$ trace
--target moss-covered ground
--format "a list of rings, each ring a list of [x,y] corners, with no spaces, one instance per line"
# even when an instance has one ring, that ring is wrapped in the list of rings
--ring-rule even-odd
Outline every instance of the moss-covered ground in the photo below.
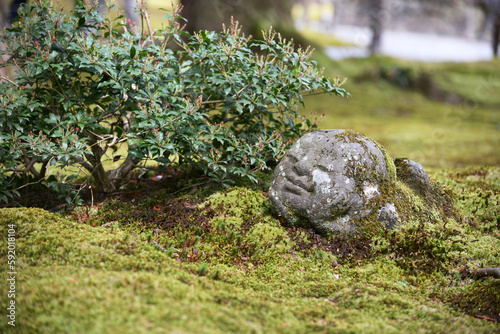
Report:
[[[461,168],[477,165],[499,166],[500,162],[498,151],[500,144],[500,60],[472,63],[446,63],[428,64],[411,62],[386,58],[372,58],[370,59],[349,59],[331,63],[326,67],[329,74],[349,77],[344,87],[351,93],[351,98],[345,99],[336,97],[320,98],[316,95],[305,97],[305,107],[301,111],[307,115],[311,110],[318,116],[324,113],[325,117],[319,125],[324,129],[354,129],[381,143],[392,157],[406,157],[420,163],[426,168]]]
[[[333,62],[318,54],[329,74],[350,77],[345,87],[352,95],[349,99],[317,95],[305,98],[304,115],[310,110],[326,115],[320,128],[346,128],[361,132],[382,144],[391,157],[405,157],[422,164],[434,181],[453,192],[456,217],[407,221],[403,228],[390,232],[381,231],[353,239],[325,238],[305,229],[286,227],[271,210],[267,198],[270,174],[262,174],[260,185],[241,184],[229,189],[216,189],[195,179],[176,182],[166,180],[160,185],[131,185],[136,191],[128,190],[102,201],[67,212],[54,213],[32,208],[0,209],[0,246],[2,279],[0,285],[1,333],[392,333],[500,333],[500,279],[475,277],[474,272],[477,268],[500,267],[500,130],[500,61],[465,64],[423,64],[384,58],[356,59]],[[10,223],[15,225],[16,264],[16,327],[9,327],[6,307],[11,299],[8,295],[7,238]],[[176,192],[185,186],[197,183],[201,185]],[[160,4],[152,1],[150,9]]]
[[[264,191],[268,187],[269,176],[261,175],[264,182],[257,186],[241,186],[215,192],[198,187],[196,192],[172,195],[163,190],[150,196],[124,196],[106,201],[93,208],[83,207],[63,215],[32,208],[0,209],[1,249],[2,258],[7,259],[6,237],[9,224],[14,224],[16,233],[16,327],[11,329],[4,319],[0,324],[1,332],[38,333],[142,333],[186,332],[191,333],[304,333],[309,332],[352,333],[438,333],[488,333],[500,331],[500,281],[492,278],[476,279],[473,274],[474,269],[499,266],[500,260],[500,168],[481,168],[436,172],[431,176],[438,182],[454,189],[459,217],[444,224],[435,222],[411,223],[402,229],[349,240],[321,237],[308,230],[284,226],[273,214]],[[1,284],[0,304],[5,305],[9,302],[6,279]],[[2,272],[8,271],[4,260]]]

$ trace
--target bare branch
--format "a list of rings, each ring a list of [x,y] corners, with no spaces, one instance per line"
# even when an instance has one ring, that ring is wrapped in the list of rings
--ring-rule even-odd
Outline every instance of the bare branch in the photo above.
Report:
[[[211,101],[203,101],[198,104],[202,105],[211,104],[216,104],[226,102],[223,100],[215,100]]]
[[[28,158],[26,158],[26,164],[25,162],[26,167],[24,169],[10,168],[9,168],[5,170],[9,172],[20,173],[26,173],[30,172],[33,166],[36,162],[38,162],[36,158],[34,158],[29,161],[28,162]],[[35,176],[36,178],[36,173]]]
[[[476,277],[492,277],[498,279],[500,279],[500,268],[482,268],[474,271],[473,274]]]
[[[10,82],[10,83],[15,85],[15,86],[19,87],[19,85],[13,81],[6,77],[0,75],[0,80],[1,78],[0,82],[4,80]]]
[[[83,159],[76,156],[75,161],[78,163],[88,171],[92,174],[94,167],[89,163]]]

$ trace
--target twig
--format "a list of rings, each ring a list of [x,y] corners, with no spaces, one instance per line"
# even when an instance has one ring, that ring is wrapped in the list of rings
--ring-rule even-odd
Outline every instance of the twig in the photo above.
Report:
[[[151,42],[154,43],[154,34],[151,28],[150,22],[149,19],[149,15],[147,11],[145,9],[144,11],[144,17],[146,21],[147,26],[149,31]]]
[[[160,248],[162,250],[168,253],[168,251],[162,246],[154,240],[150,241],[156,246]],[[176,248],[172,247],[170,247],[174,250],[178,252],[180,252],[180,250]]]
[[[498,279],[500,279],[500,268],[482,268],[480,269],[476,269],[473,273],[474,276],[477,277],[492,277]]]
[[[165,252],[169,253],[168,252],[163,246],[162,246],[154,240],[150,242],[154,243],[153,244]]]
[[[6,77],[2,76],[0,76],[0,80],[1,78],[0,82],[1,80],[5,80],[11,83],[12,84],[13,84],[18,87],[20,86],[15,82]]]
[[[480,319],[491,321],[496,322],[497,322],[497,320],[486,316],[478,315],[473,316]]]
[[[16,189],[16,191],[28,186],[41,183],[41,182],[45,180],[43,179],[39,179],[38,181],[32,182],[27,183],[14,189],[15,191]]]
[[[91,173],[95,170],[95,167],[93,166],[89,163],[83,159],[78,157],[75,157],[75,161],[81,165]]]
[[[94,199],[92,187],[89,185],[89,187],[91,194],[91,206],[93,209],[94,203]]]
[[[8,168],[5,170],[9,172],[20,173],[26,173],[31,171],[31,169],[36,162],[38,162],[36,158],[33,158],[32,160],[25,164],[27,168],[23,169],[12,168]]]
[[[212,101],[208,100],[210,101],[204,101],[200,102],[200,105],[213,104],[222,103],[226,101],[222,100],[214,100]]]

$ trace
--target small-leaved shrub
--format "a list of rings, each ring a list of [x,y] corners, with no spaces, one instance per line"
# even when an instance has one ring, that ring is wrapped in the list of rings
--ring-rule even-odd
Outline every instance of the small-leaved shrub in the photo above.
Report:
[[[191,35],[182,31],[178,8],[165,16],[164,28],[159,31],[142,31],[121,16],[113,18],[96,10],[95,5],[78,4],[69,15],[39,0],[21,7],[18,21],[1,33],[0,40],[6,47],[0,54],[10,59],[1,66],[16,70],[13,79],[4,78],[0,84],[0,190],[0,200],[6,200],[16,194],[14,180],[24,176],[24,181],[45,183],[70,198],[75,189],[73,180],[83,173],[85,186],[92,182],[96,191],[113,192],[124,183],[129,172],[147,160],[156,161],[161,168],[174,164],[195,167],[202,170],[207,176],[222,183],[227,183],[234,177],[247,177],[255,181],[254,171],[267,168],[269,163],[282,157],[292,141],[313,125],[295,112],[304,92],[322,91],[345,96],[346,92],[338,79],[331,81],[325,78],[315,62],[309,60],[312,50],[295,47],[272,30],[265,32],[261,42],[243,34],[236,20],[220,32],[202,31]],[[62,173],[53,173],[54,168],[67,169]],[[142,17],[147,20],[146,12],[140,8]]]

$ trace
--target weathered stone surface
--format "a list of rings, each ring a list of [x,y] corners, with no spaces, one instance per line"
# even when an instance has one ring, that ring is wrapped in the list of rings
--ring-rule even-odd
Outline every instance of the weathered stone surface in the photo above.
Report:
[[[395,166],[398,180],[399,180],[407,185],[415,192],[420,195],[424,195],[429,190],[431,186],[431,182],[427,174],[421,165],[411,160],[403,158],[398,158],[394,160]]]
[[[380,203],[382,188],[395,181],[395,170],[388,167],[388,158],[377,144],[360,134],[347,130],[326,130],[309,133],[299,139],[276,168],[269,194],[272,205],[289,224],[312,228],[320,233],[332,233],[340,235],[355,234],[359,229],[359,221],[373,212],[378,215],[380,221],[391,227],[397,223],[398,214],[393,203]]]
[[[415,162],[405,158],[396,158],[394,163],[397,175],[397,181],[410,189],[412,195],[424,206],[417,209],[418,213],[413,211],[413,220],[420,220],[425,219],[425,215],[437,217],[437,211],[442,216],[456,218],[456,213],[453,204],[452,193],[440,185],[431,180],[421,165]],[[413,205],[406,205],[407,209]],[[401,203],[404,207],[406,203]],[[414,200],[411,204],[415,204]]]
[[[388,229],[392,229],[396,227],[398,225],[399,221],[398,222],[399,215],[395,206],[393,203],[387,203],[380,208],[378,212],[378,221],[382,222],[384,227]]]

